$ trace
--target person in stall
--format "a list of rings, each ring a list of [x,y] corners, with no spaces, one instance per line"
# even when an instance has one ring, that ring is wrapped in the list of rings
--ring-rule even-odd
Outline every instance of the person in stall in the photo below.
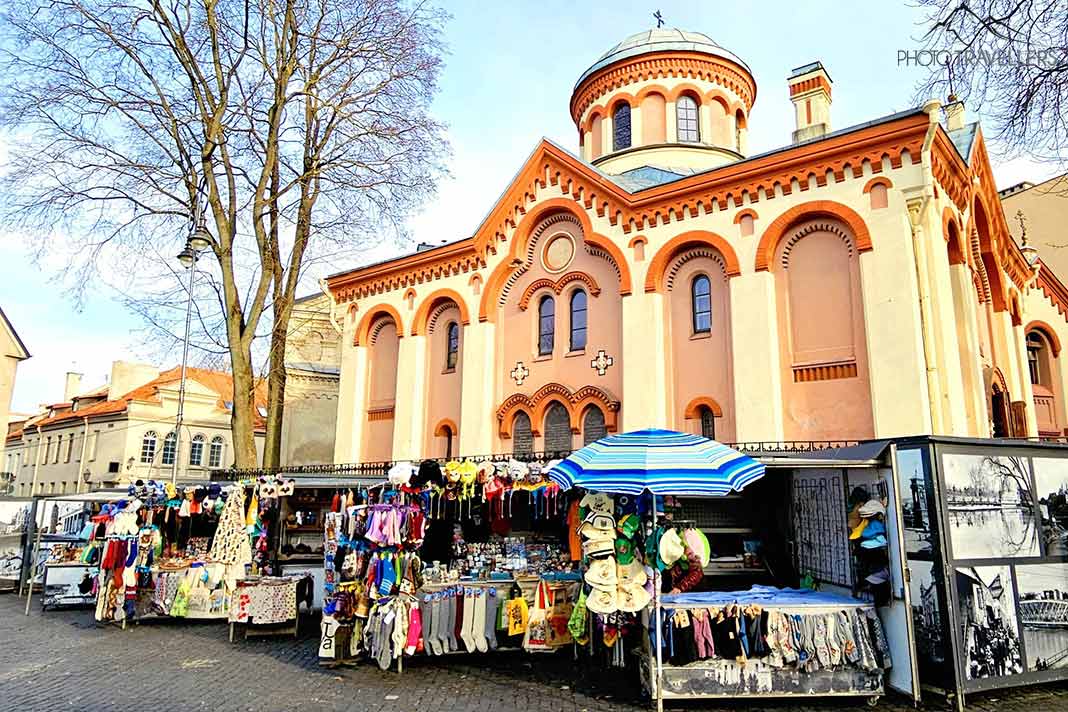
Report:
[[[670,529],[661,537],[660,550],[660,558],[670,567],[664,579],[664,589],[671,594],[677,594],[695,590],[702,582],[704,575],[701,559],[691,548],[678,533],[677,529]]]

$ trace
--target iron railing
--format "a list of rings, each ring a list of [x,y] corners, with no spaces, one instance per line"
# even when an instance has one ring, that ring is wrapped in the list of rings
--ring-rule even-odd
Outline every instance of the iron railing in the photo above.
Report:
[[[211,479],[217,481],[232,481],[257,478],[263,476],[280,475],[290,477],[324,476],[356,479],[385,478],[387,471],[398,461],[380,461],[376,462],[283,466],[272,468],[242,468],[219,469],[211,471]],[[752,455],[786,455],[838,449],[858,445],[859,441],[840,440],[836,441],[757,441],[730,443],[725,444],[741,452]],[[499,453],[459,456],[448,458],[424,458],[411,461],[416,462],[431,460],[443,466],[449,460],[458,459],[476,462],[517,460],[523,462],[547,461],[564,458],[571,454],[570,450],[536,451],[521,453]]]

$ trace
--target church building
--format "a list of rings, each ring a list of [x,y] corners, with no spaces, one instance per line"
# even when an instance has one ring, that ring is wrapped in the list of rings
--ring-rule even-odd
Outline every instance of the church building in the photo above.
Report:
[[[342,329],[334,460],[348,462],[570,450],[610,433],[654,426],[699,433],[724,442],[840,441],[927,434],[985,437],[1057,437],[1065,435],[1068,365],[1059,356],[1068,332],[1068,291],[1031,247],[1014,242],[1001,207],[981,129],[965,120],[962,104],[937,102],[832,131],[832,79],[819,61],[789,71],[785,87],[794,105],[796,129],[783,147],[753,155],[748,148],[748,124],[759,92],[746,62],[701,33],[662,28],[637,33],[607,51],[577,78],[568,109],[577,131],[577,151],[542,139],[495,203],[472,236],[328,278],[334,320]]]

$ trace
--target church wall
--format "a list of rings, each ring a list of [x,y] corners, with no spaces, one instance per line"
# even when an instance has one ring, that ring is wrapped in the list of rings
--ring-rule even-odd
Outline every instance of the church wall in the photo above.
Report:
[[[427,365],[428,400],[423,452],[445,458],[447,449],[447,434],[443,428],[448,428],[452,435],[451,449],[454,454],[458,451],[458,425],[461,420],[461,401],[463,389],[464,329],[459,308],[450,302],[434,310],[427,327],[428,356]],[[450,369],[447,361],[448,345],[448,327],[454,323],[458,330],[458,347],[455,366]]]

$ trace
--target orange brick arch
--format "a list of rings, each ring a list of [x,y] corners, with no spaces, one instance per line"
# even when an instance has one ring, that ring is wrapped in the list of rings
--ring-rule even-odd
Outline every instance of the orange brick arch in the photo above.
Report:
[[[713,398],[702,396],[692,399],[685,408],[684,415],[685,419],[694,419],[698,418],[698,409],[702,406],[708,407],[715,417],[723,417],[723,412],[721,407]]]
[[[398,338],[404,337],[403,322],[399,313],[394,307],[388,304],[379,304],[369,308],[360,321],[355,331],[353,346],[368,346],[368,339],[371,327],[376,319],[383,316],[391,317],[396,326]]]
[[[612,258],[618,269],[620,277],[619,291],[622,297],[631,294],[631,275],[628,262],[619,247],[608,238],[593,231],[592,223],[586,211],[573,199],[558,197],[543,201],[524,215],[514,233],[508,253],[493,270],[485,282],[480,301],[478,318],[480,322],[495,322],[496,312],[494,304],[510,275],[522,262],[532,232],[545,217],[557,212],[567,212],[579,221],[585,242],[602,249]]]
[[[768,271],[776,250],[790,228],[802,221],[819,217],[827,217],[839,220],[846,224],[853,236],[855,248],[860,252],[871,251],[873,247],[869,231],[864,221],[857,212],[842,203],[824,200],[807,202],[796,206],[786,211],[772,222],[764,232],[757,247],[755,263],[755,271]]]
[[[736,253],[728,241],[721,236],[707,231],[696,230],[683,233],[670,240],[658,250],[648,268],[645,284],[645,292],[663,291],[665,274],[668,265],[672,259],[687,248],[701,245],[711,247],[719,252],[723,256],[727,278],[740,275],[740,264]]]
[[[621,404],[602,389],[595,386],[586,386],[574,391],[559,383],[547,383],[532,394],[516,393],[506,399],[496,411],[500,437],[506,439],[511,437],[516,413],[525,412],[531,420],[532,433],[540,435],[542,423],[547,409],[552,403],[559,403],[567,409],[573,433],[578,433],[580,420],[587,407],[594,405],[601,409],[605,417],[606,432],[615,432],[618,425],[618,412]]]
[[[449,301],[455,303],[460,311],[461,323],[467,326],[470,322],[469,310],[462,296],[454,290],[447,288],[442,288],[432,293],[422,301],[413,318],[410,334],[414,336],[426,334],[429,317],[434,308],[443,302]]]
[[[1061,350],[1061,345],[1055,330],[1046,322],[1039,320],[1032,320],[1025,326],[1024,331],[1025,336],[1032,331],[1037,331],[1043,334],[1049,343],[1054,357],[1058,357]]]

